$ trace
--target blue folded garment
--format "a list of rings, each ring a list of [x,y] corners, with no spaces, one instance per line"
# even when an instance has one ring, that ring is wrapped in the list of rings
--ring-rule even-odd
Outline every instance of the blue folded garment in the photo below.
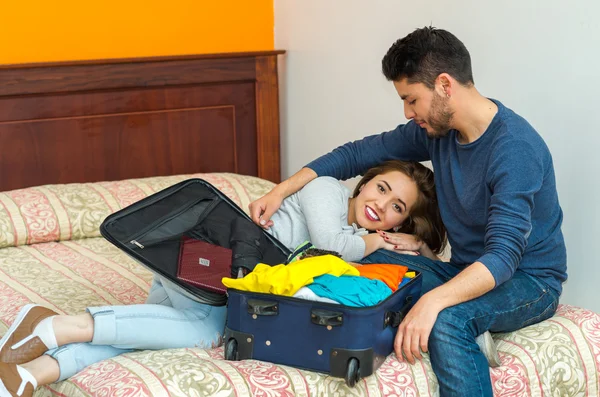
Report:
[[[336,276],[325,274],[314,278],[314,282],[306,286],[310,289],[318,296],[328,298],[347,306],[360,307],[374,306],[385,299],[392,294],[391,289],[380,280],[374,280],[358,276]]]

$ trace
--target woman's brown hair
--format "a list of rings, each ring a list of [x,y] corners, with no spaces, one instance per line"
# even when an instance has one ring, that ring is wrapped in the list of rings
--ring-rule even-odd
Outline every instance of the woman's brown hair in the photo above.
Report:
[[[395,232],[415,235],[420,239],[425,242],[434,253],[439,254],[443,251],[447,243],[446,229],[442,221],[438,205],[435,187],[433,171],[419,163],[395,160],[391,160],[383,163],[368,170],[364,175],[355,188],[353,193],[353,197],[357,197],[363,186],[376,176],[394,171],[398,171],[404,174],[413,180],[416,184],[418,191],[418,196],[415,204],[411,210],[408,219],[393,232]]]

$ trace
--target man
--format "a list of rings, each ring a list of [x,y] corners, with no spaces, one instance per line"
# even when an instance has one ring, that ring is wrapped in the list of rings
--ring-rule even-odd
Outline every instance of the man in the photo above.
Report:
[[[342,179],[354,177],[373,165],[392,159],[419,161],[431,160],[434,167],[438,202],[452,248],[451,262],[447,263],[380,250],[365,258],[365,263],[404,263],[423,272],[423,294],[399,326],[394,345],[396,355],[401,359],[402,353],[411,364],[427,350],[438,379],[442,396],[493,396],[487,361],[474,340],[486,331],[509,332],[550,317],[554,314],[566,275],[566,251],[561,230],[562,211],[559,205],[551,155],[543,140],[528,122],[499,102],[482,96],[475,88],[472,75],[470,55],[462,42],[446,30],[424,27],[393,43],[382,62],[384,76],[391,81],[403,101],[405,115],[409,122],[393,130],[344,145],[314,161],[250,206],[252,219],[265,227],[272,225],[270,218],[285,197],[297,191],[315,177],[327,175]],[[395,244],[403,245],[402,236],[387,235]]]

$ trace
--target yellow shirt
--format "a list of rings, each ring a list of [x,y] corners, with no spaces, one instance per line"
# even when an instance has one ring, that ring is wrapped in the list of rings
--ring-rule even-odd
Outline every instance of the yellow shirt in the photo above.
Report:
[[[321,256],[311,257],[293,262],[287,265],[279,264],[281,265],[271,266],[263,264],[258,264],[253,271],[241,279],[223,278],[222,281],[226,287],[244,291],[268,293],[280,295],[291,296],[294,294],[302,287],[313,282],[313,278],[325,274],[331,274],[336,276],[347,275],[359,276],[358,270],[341,259],[332,255]]]

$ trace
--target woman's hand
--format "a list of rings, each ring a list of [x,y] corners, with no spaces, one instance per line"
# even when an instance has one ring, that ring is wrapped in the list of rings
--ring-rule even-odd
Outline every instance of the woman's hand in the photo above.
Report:
[[[275,187],[271,192],[249,204],[249,209],[252,220],[261,227],[266,230],[270,228],[274,224],[272,220],[270,220],[271,216],[280,208],[285,197]]]
[[[390,233],[378,230],[377,232],[383,239],[387,243],[385,248],[389,250],[388,246],[392,246],[394,251],[415,251],[420,252],[426,245],[424,242],[414,235],[407,234],[403,233]]]
[[[432,251],[426,243],[414,235],[401,233],[390,233],[378,230],[377,232],[386,244],[384,248],[392,250],[398,253],[417,255],[421,255],[430,259],[438,261],[442,260]],[[394,248],[387,248],[392,247]]]
[[[420,255],[417,250],[405,250],[389,241],[389,239],[386,240],[383,235],[382,236],[383,231],[377,230],[377,235],[380,240],[380,244],[378,248],[380,249],[384,249],[395,252],[400,254],[411,255]]]
[[[413,255],[419,255],[419,253],[411,250],[404,250],[400,248],[395,248],[395,246],[384,238],[380,233],[383,233],[377,230],[377,233],[370,233],[364,236],[361,236],[365,242],[366,246],[365,251],[363,257],[367,256],[379,249],[384,249],[398,253],[402,254]]]

